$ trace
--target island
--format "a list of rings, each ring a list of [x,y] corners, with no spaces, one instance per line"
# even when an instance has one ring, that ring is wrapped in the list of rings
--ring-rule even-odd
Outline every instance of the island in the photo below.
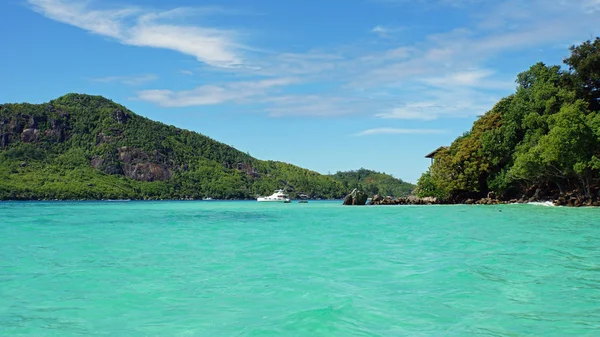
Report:
[[[364,169],[327,175],[282,162],[256,159],[248,154],[201,134],[147,119],[104,97],[72,93],[43,104],[0,104],[0,200],[92,200],[119,199],[142,200],[179,200],[254,199],[283,187],[292,199],[341,199],[353,188],[365,188],[374,193],[383,189],[392,193],[409,194],[415,186],[385,174]]]

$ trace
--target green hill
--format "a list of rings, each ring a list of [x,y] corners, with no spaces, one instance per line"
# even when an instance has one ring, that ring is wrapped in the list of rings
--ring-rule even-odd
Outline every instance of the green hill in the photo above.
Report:
[[[390,175],[362,168],[355,171],[338,172],[330,176],[342,183],[345,189],[350,191],[355,188],[363,191],[372,196],[372,195],[379,194],[385,196],[393,196],[398,197],[410,195],[414,189],[415,185],[405,182]]]
[[[314,198],[342,198],[348,191],[344,185],[331,177],[282,162],[259,160],[233,148],[203,135],[150,120],[134,113],[123,106],[102,97],[79,94],[69,94],[44,104],[0,104],[0,200],[19,199],[195,199],[206,197],[225,199],[243,199],[271,193],[276,189],[286,187],[292,197],[302,193]]]

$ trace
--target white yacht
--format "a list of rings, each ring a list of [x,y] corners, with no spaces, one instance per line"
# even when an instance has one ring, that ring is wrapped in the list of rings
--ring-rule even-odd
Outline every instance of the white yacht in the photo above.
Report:
[[[291,201],[289,197],[285,192],[284,190],[280,189],[276,191],[271,195],[266,197],[261,197],[257,198],[258,203],[259,202],[277,202],[290,203]]]

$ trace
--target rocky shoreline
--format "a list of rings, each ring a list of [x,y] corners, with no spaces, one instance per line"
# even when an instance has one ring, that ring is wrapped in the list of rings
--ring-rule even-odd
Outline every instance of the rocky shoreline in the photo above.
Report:
[[[444,205],[456,204],[475,205],[490,205],[513,204],[524,204],[537,202],[542,203],[550,203],[555,206],[578,207],[600,207],[600,201],[599,199],[571,193],[553,198],[540,198],[533,196],[528,198],[524,197],[517,199],[504,200],[497,197],[494,192],[488,193],[487,197],[478,199],[450,200],[443,200],[433,197],[426,197],[422,198],[415,196],[411,196],[394,198],[389,196],[384,197],[380,195],[373,196],[370,201],[361,191],[354,191],[344,199],[344,205]]]

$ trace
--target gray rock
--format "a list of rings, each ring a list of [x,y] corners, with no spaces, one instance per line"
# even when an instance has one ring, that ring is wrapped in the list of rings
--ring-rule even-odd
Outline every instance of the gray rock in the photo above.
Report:
[[[38,136],[39,131],[38,129],[28,128],[29,129],[24,129],[22,133],[21,134],[21,141],[28,143],[36,141]]]
[[[347,195],[344,199],[343,205],[365,205],[368,198],[367,194],[355,188],[351,193]]]

